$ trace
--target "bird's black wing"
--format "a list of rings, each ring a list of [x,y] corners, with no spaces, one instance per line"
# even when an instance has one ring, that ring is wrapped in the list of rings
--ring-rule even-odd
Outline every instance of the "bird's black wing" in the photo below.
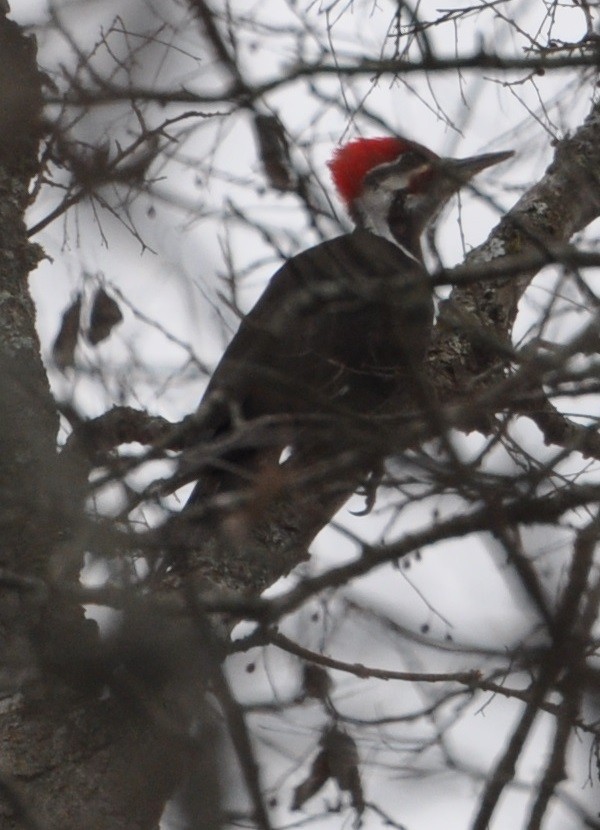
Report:
[[[207,414],[205,435],[221,438],[230,434],[236,417],[247,422],[268,415],[321,415],[357,417],[378,411],[398,385],[409,363],[420,363],[429,340],[432,318],[431,294],[423,267],[392,243],[361,229],[320,244],[287,261],[275,274],[262,296],[241,324],[214,373],[201,404]],[[256,454],[246,448],[226,454],[222,466],[252,467]],[[223,482],[203,484],[201,480],[190,500],[195,503],[208,491],[223,490]],[[274,455],[293,441],[288,438],[273,448]]]
[[[289,260],[273,277],[264,293],[242,323],[215,371],[207,389],[205,399],[217,392],[247,418],[276,413],[311,411],[335,399],[348,374],[391,374],[406,362],[408,352],[415,361],[421,360],[429,339],[432,317],[431,295],[423,268],[389,241],[365,231],[358,230],[318,245]]]

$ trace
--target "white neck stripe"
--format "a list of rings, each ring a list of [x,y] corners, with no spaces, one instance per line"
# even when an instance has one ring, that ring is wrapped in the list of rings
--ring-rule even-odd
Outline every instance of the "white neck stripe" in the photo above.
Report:
[[[410,251],[406,247],[400,243],[390,234],[392,242],[409,258],[421,266],[422,266],[422,261]]]
[[[382,187],[366,191],[354,201],[353,206],[355,212],[364,228],[376,235],[386,239],[400,249],[406,257],[422,266],[422,261],[397,240],[392,233],[388,223],[388,217],[391,203],[394,197],[395,191]]]

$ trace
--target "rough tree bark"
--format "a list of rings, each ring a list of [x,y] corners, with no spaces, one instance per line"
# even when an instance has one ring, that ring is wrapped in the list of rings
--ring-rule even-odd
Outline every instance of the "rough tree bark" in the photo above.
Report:
[[[35,311],[28,289],[28,275],[40,259],[41,249],[28,241],[24,217],[29,201],[28,185],[39,168],[38,148],[42,130],[42,76],[36,65],[36,43],[0,12],[0,290],[0,487],[1,565],[0,572],[1,680],[4,700],[0,717],[0,827],[42,826],[50,828],[147,828],[156,826],[166,800],[180,776],[186,743],[174,736],[175,730],[150,728],[150,720],[122,698],[100,699],[97,677],[90,679],[88,670],[95,646],[95,627],[84,620],[81,609],[56,598],[49,587],[53,577],[73,578],[79,570],[83,553],[81,488],[77,486],[77,470],[57,463],[56,444],[58,414],[48,385],[35,326]]]

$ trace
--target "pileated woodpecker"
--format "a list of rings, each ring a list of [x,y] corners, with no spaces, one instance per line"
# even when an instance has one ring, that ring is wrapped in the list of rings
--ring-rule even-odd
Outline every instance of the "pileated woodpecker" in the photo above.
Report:
[[[480,171],[510,157],[510,152],[492,153],[459,160],[441,158],[423,146],[401,137],[359,138],[335,150],[329,165],[334,184],[357,227],[354,231],[314,246],[289,260],[277,271],[259,300],[241,324],[212,377],[201,404],[203,439],[223,439],[223,447],[239,427],[263,416],[293,416],[291,429],[274,432],[271,447],[230,444],[218,459],[212,458],[203,471],[189,502],[250,486],[253,476],[278,468],[282,451],[288,446],[293,457],[329,458],[358,444],[356,424],[362,425],[364,437],[376,422],[376,416],[408,392],[429,343],[434,308],[421,253],[420,236],[451,196]]]

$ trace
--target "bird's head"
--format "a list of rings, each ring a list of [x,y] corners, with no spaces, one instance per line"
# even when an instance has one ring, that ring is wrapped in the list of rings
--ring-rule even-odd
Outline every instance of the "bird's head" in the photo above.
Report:
[[[419,255],[421,234],[451,197],[477,173],[510,157],[513,151],[484,154],[463,159],[442,158],[420,144],[398,137],[357,138],[336,149],[328,164],[335,185],[351,216],[358,226],[390,239],[415,254]]]

